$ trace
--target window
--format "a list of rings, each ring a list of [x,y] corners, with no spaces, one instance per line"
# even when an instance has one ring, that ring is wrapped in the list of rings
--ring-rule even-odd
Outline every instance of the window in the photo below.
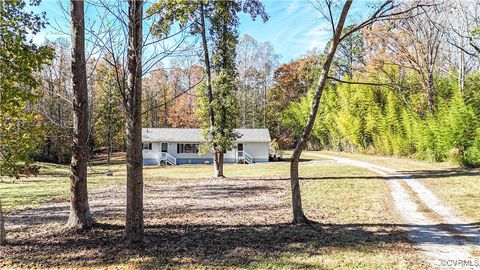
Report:
[[[161,148],[161,152],[165,152],[164,153],[168,152],[168,143],[162,143]]]
[[[152,143],[143,143],[143,150],[152,150]]]
[[[177,153],[198,153],[199,144],[177,144]]]

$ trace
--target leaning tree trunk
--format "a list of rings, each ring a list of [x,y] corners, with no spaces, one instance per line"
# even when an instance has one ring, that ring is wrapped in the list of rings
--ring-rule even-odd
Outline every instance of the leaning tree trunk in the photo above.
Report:
[[[6,244],[5,226],[4,225],[5,222],[2,209],[2,204],[0,199],[0,246],[2,246]]]
[[[299,160],[302,152],[305,147],[309,137],[313,128],[321,97],[328,77],[328,73],[334,56],[341,37],[343,27],[352,1],[347,1],[344,5],[332,40],[331,45],[322,68],[321,74],[318,82],[307,122],[303,132],[298,142],[292,155],[290,170],[291,178],[292,199],[293,223],[296,224],[308,223],[308,220],[304,214],[302,206],[299,179],[299,173],[298,169],[299,165]]]
[[[142,60],[142,29],[143,1],[133,0],[129,0],[129,25],[128,48],[128,71],[126,101],[126,141],[127,163],[127,198],[126,221],[126,235],[129,242],[139,242],[143,241],[144,230],[143,209],[143,168],[141,122]]]
[[[73,120],[73,139],[72,156],[70,168],[70,213],[67,226],[85,229],[92,227],[93,223],[93,219],[90,213],[87,188],[87,153],[88,127],[88,98],[86,72],[85,51],[84,14],[84,1],[71,0],[71,26],[72,48],[72,61],[71,66],[73,78],[73,109],[74,113]]]

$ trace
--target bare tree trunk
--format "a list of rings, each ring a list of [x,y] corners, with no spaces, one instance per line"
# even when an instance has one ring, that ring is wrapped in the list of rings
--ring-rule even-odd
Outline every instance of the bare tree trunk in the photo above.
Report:
[[[267,84],[265,83],[264,93],[263,102],[263,127],[266,128],[267,128],[266,120],[267,116]]]
[[[142,56],[142,29],[143,1],[129,0],[129,25],[128,48],[128,71],[126,101],[126,137],[127,159],[127,198],[126,221],[126,235],[129,242],[139,242],[143,241],[144,231],[143,204],[143,167],[141,123],[141,106],[142,64],[141,60]]]
[[[328,76],[331,64],[341,37],[343,27],[350,7],[353,1],[348,0],[344,5],[335,30],[332,42],[324,63],[322,67],[322,71],[317,85],[308,120],[304,130],[298,142],[292,155],[290,170],[291,178],[292,200],[293,223],[296,224],[308,223],[308,220],[304,214],[302,206],[299,179],[299,173],[298,169],[299,165],[299,160],[302,152],[305,147],[313,127],[319,106],[320,101]]]
[[[73,139],[72,156],[70,168],[70,213],[67,226],[85,229],[92,227],[93,223],[93,219],[90,213],[88,200],[87,179],[87,152],[88,126],[88,97],[86,73],[85,50],[84,17],[84,2],[71,0],[71,26],[72,48],[72,58],[73,92],[74,96],[73,101],[73,109],[74,113],[73,120]]]
[[[255,128],[255,119],[256,115],[255,114],[257,106],[256,105],[256,100],[254,100],[252,104],[252,128]]]
[[[436,110],[435,101],[435,91],[433,71],[429,70],[428,72],[427,70],[427,87],[426,91],[428,110],[429,108],[430,113],[434,114]]]
[[[107,161],[107,165],[110,165],[111,160],[112,148],[113,148],[112,145],[113,136],[112,134],[111,127],[109,127],[108,136],[108,140],[109,144],[108,146]]]
[[[243,101],[242,118],[242,128],[246,128],[247,108],[247,91],[244,83],[242,87],[243,89]]]
[[[163,116],[164,120],[164,127],[168,127],[168,96],[167,98],[168,91],[167,87],[164,87],[164,96],[163,94],[164,100],[164,112]]]
[[[0,246],[4,246],[6,243],[5,227],[4,224],[5,222],[3,214],[1,199],[0,201]]]
[[[464,51],[460,50],[459,51],[459,61],[460,61],[458,69],[458,82],[459,88],[461,93],[464,93],[465,83],[465,72],[466,74],[465,65],[465,55]],[[463,39],[462,37],[461,41],[461,45],[462,47],[464,46]]]
[[[215,171],[215,177],[219,178],[223,178],[224,176],[223,171],[224,157],[224,153],[222,152],[217,152],[213,155],[215,155],[215,167],[214,165]]]

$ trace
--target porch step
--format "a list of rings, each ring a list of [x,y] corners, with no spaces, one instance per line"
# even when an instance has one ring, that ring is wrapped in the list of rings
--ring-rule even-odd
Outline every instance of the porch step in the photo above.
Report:
[[[167,165],[169,165],[176,166],[177,164],[176,158],[167,153],[163,152],[162,152],[159,154],[158,161],[159,166],[163,160]]]

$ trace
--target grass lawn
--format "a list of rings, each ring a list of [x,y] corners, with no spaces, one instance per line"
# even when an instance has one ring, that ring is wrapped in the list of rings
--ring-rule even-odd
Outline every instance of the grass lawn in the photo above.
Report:
[[[321,152],[327,154],[338,155],[346,157],[365,161],[398,170],[404,173],[412,176],[424,184],[458,213],[471,222],[476,222],[480,221],[480,209],[479,205],[480,199],[480,169],[463,169],[448,163],[433,163],[405,158],[400,158],[353,154],[330,152]]]
[[[0,182],[0,193],[2,204],[6,211],[19,208],[35,206],[41,203],[57,201],[58,202],[67,201],[69,197],[69,167],[66,165],[60,165],[44,163],[39,163],[41,170],[39,177],[31,177],[27,178],[23,177],[19,180],[13,182],[14,178],[3,177],[3,182]],[[145,184],[155,184],[156,182],[171,179],[204,179],[211,178],[213,174],[213,165],[183,165],[163,167],[151,166],[144,167],[144,178]],[[289,162],[272,162],[270,163],[245,165],[241,164],[225,164],[224,170],[227,177],[242,178],[285,178],[289,177]],[[90,190],[102,187],[106,187],[114,185],[122,185],[126,183],[126,167],[121,163],[122,159],[117,156],[113,165],[108,166],[102,163],[98,164],[94,163],[89,166],[88,183]],[[302,176],[307,177],[315,176],[317,172],[314,165],[301,166]],[[105,176],[106,171],[113,171],[113,176]],[[330,170],[327,166],[325,170]],[[344,173],[348,174],[348,170]],[[354,169],[352,173],[356,173]]]
[[[318,243],[313,242],[300,246],[304,251],[299,254],[295,253],[282,254],[279,258],[263,258],[251,264],[256,267],[263,268],[288,269],[292,268],[331,269],[423,269],[427,267],[418,256],[416,251],[405,239],[398,227],[391,225],[401,223],[394,210],[386,183],[369,171],[351,167],[341,167],[333,166],[335,170],[324,170],[326,166],[320,166],[318,170],[322,180],[311,180],[303,181],[302,186],[303,205],[307,216],[311,219],[322,223],[324,231],[338,230],[338,235],[323,241],[332,241],[331,246],[323,247],[318,250]],[[306,229],[305,234],[314,233]]]
[[[0,194],[3,206],[7,212],[11,209],[36,206],[41,203],[57,201],[66,201],[69,197],[69,167],[65,165],[60,165],[44,163],[38,163],[41,166],[40,175],[37,177],[32,176],[28,178],[22,177],[14,182],[14,178],[3,178],[3,182],[0,182]],[[108,171],[108,167],[103,165],[97,165],[89,168],[89,176],[88,180],[90,189],[118,184],[125,183],[125,172],[124,165],[113,165],[110,167],[116,169],[121,168],[121,173],[112,177],[105,176],[104,173]],[[95,172],[91,171],[93,167]]]
[[[105,225],[81,235],[67,233],[60,228],[69,211],[65,203],[51,203],[46,207],[28,209],[30,217],[43,218],[41,225],[31,226],[28,231],[21,227],[10,226],[8,237],[14,244],[0,249],[0,268],[67,268],[98,269],[214,268],[279,269],[426,269],[416,249],[407,241],[400,221],[393,209],[386,182],[364,169],[340,165],[321,159],[302,162],[300,168],[303,179],[301,183],[305,214],[316,223],[306,226],[290,226],[290,204],[289,162],[248,165],[226,165],[225,172],[228,178],[223,180],[211,179],[212,166],[192,165],[172,167],[145,167],[145,231],[148,244],[138,247],[127,246],[123,239],[125,169],[117,170],[112,178],[99,173],[90,173],[90,204],[96,219]],[[36,205],[48,201],[67,201],[68,167],[43,164],[42,175],[37,178],[23,179],[14,184],[6,183],[0,184],[2,199],[10,209]],[[16,211],[6,218],[22,224],[27,219]],[[107,171],[106,166],[94,166],[95,171]]]

